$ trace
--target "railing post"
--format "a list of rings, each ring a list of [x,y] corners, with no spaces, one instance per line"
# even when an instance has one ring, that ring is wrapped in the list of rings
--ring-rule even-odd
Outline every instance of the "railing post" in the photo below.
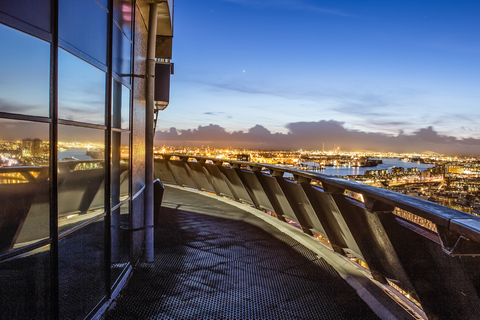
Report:
[[[419,301],[428,317],[434,319],[477,319],[480,314],[480,303],[477,280],[480,274],[478,270],[479,259],[474,257],[452,257],[444,251],[437,234],[414,223],[397,216],[392,213],[378,215],[387,234],[400,261]]]
[[[223,167],[222,162],[218,161],[217,160],[216,164],[222,176],[224,181],[227,185],[236,201],[245,201],[250,203],[254,203],[244,185],[234,168],[230,169]],[[240,183],[241,185],[237,184]]]
[[[180,185],[179,180],[176,176],[174,171],[172,167],[173,166],[171,163],[171,155],[163,155],[163,159],[164,157],[166,167],[170,172],[172,176],[175,181],[176,185],[181,186],[181,183]]]
[[[327,203],[327,195],[322,203],[318,197],[318,195],[315,191],[314,188],[311,184],[311,180],[299,178],[297,181],[302,187],[305,194],[309,200],[324,230],[332,248],[336,252],[342,255],[346,255],[343,249],[344,248],[348,247],[342,236],[342,231],[337,220],[333,215],[333,206]]]
[[[397,278],[392,274],[388,272],[394,269],[402,268],[398,262],[388,238],[376,214],[369,212],[355,203],[344,195],[345,189],[331,185],[322,181],[322,185],[324,190],[333,200],[338,210],[348,227],[348,231],[354,239],[347,240],[350,253],[356,255],[367,264],[374,279],[382,283],[386,283],[385,275],[390,274],[392,278]],[[401,281],[409,278],[401,277]],[[402,271],[396,270],[395,275]]]
[[[260,204],[253,191],[250,187],[246,181],[244,176],[243,175],[242,169],[241,169],[239,164],[233,164],[232,166],[238,177],[242,183],[249,196],[253,202],[254,206],[258,209],[260,209]]]
[[[286,181],[283,176],[283,172],[281,175],[274,172],[274,177],[277,181],[277,182],[286,198],[296,217],[304,233],[309,235],[313,235],[312,231],[313,225],[308,217],[308,213],[305,208],[306,202],[310,204],[308,199],[304,194],[304,199],[298,199],[295,195],[290,192],[290,187],[294,187],[287,184],[291,182]]]
[[[284,221],[286,221],[284,217],[285,213],[276,196],[274,190],[271,189],[266,180],[268,178],[261,172],[261,168],[255,166],[253,171],[258,180],[262,187],[266,195],[274,210],[274,212],[279,220]],[[277,183],[278,188],[277,192],[282,192],[283,195],[283,193]]]

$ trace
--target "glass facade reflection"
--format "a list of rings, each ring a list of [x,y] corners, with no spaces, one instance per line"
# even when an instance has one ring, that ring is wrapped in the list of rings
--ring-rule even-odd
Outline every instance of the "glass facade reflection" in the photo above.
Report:
[[[111,177],[111,195],[112,207],[127,199],[130,195],[129,187],[130,175],[130,150],[129,145],[130,137],[129,133],[113,131],[112,134],[112,154]]]
[[[96,64],[97,62],[104,65],[107,65],[107,42],[108,16],[106,8],[101,6],[94,0],[77,1],[65,0],[59,0],[59,31],[60,45],[70,51],[77,50],[88,59],[88,57],[92,59],[91,63]]]
[[[23,255],[19,255],[7,260],[0,261],[0,306],[0,319],[31,319],[33,314],[38,319],[48,319],[51,315],[51,304],[50,297],[52,292],[51,290],[50,245],[46,245]]]
[[[105,84],[106,74],[102,71],[69,53],[64,50],[59,50],[58,95],[58,114],[60,119],[103,125],[105,124]]]
[[[111,299],[138,258],[145,242],[139,221],[143,221],[144,204],[139,202],[133,210],[132,199],[144,199],[145,179],[145,78],[133,78],[131,74],[145,74],[147,27],[143,17],[148,17],[149,1],[115,0],[34,0],[2,1],[0,8],[0,38],[2,42],[0,53],[0,313],[0,319],[81,319],[95,317]],[[133,152],[131,140],[141,152]],[[132,195],[132,183],[138,187]],[[134,47],[137,60],[132,59]],[[165,3],[168,12],[171,8]]]
[[[0,243],[0,253],[20,248],[38,240],[49,238],[49,219],[50,215],[49,192],[49,124],[27,121],[0,119]]]
[[[59,157],[58,170],[58,228],[60,233],[104,213],[105,208],[104,204],[105,192],[105,157],[104,130],[72,126],[59,125],[58,130],[58,153]]]
[[[116,80],[113,80],[112,87],[112,127],[120,129],[129,130],[129,126],[131,103],[131,97],[130,90],[126,87]]]
[[[77,231],[62,237],[59,241],[59,306],[61,319],[67,319],[84,318],[104,296],[106,291],[105,266],[105,228],[103,216]]]
[[[113,72],[120,77],[121,77],[123,82],[130,83],[130,77],[126,76],[130,74],[131,61],[130,59],[132,49],[132,45],[130,41],[122,31],[115,25],[113,29],[113,45],[115,49],[112,62],[113,66]]]
[[[111,221],[111,241],[112,245],[111,252],[111,277],[112,285],[128,265],[130,258],[130,239],[128,231],[130,228],[130,201],[126,200],[120,205],[115,207],[112,212]]]
[[[0,93],[0,112],[49,117],[49,111],[50,52],[50,44],[44,41],[0,24],[0,39],[2,39],[2,47],[0,55],[0,68],[1,72]]]

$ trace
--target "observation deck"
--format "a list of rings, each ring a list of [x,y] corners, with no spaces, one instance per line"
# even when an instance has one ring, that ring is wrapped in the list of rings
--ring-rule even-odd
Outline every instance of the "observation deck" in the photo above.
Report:
[[[287,232],[280,230],[273,217],[262,217],[250,207],[196,191],[167,186],[161,211],[155,233],[155,261],[151,263],[140,263],[112,310],[106,314],[105,319],[329,319],[379,319],[331,264],[328,249],[324,254],[310,250],[301,231],[292,226],[284,226]]]
[[[347,319],[351,318],[414,319],[480,319],[480,218],[416,198],[335,177],[283,167],[239,161],[177,155],[163,155],[155,163],[155,199],[156,205],[155,260],[152,264],[140,262],[133,273],[129,283],[105,315],[109,319],[146,318],[250,318]],[[46,236],[34,233],[47,229],[38,227],[49,224],[43,209],[48,203],[48,168],[38,167],[1,168],[4,177],[22,182],[2,185],[2,196],[10,199],[0,212],[4,223],[1,227],[0,247],[5,249],[3,266],[7,268],[17,260],[10,258],[15,252],[30,249],[30,241]],[[67,237],[71,229],[91,225],[94,235],[104,236],[95,227],[102,228],[105,171],[101,160],[59,162],[58,227],[62,237]],[[120,208],[118,216],[112,215],[112,242],[111,273],[130,272],[130,264],[113,261],[114,254],[136,229],[130,225],[126,206]],[[118,182],[113,194],[120,199],[128,195],[127,165],[118,168]],[[86,282],[82,292],[94,293],[95,282]],[[66,299],[61,310],[69,310],[77,304],[74,300]],[[132,209],[141,207],[144,199],[132,199]],[[86,278],[94,274],[83,268],[76,276]],[[94,241],[84,244],[86,252],[92,252],[96,245]],[[166,187],[162,209],[159,205],[163,193],[160,180]],[[35,248],[48,244],[49,239],[39,241]],[[81,183],[81,177],[88,177],[88,183]],[[11,209],[18,203],[23,204],[15,210]],[[76,246],[76,241],[66,244]]]
[[[355,290],[341,290],[340,299],[359,301],[349,295],[360,297],[379,318],[479,319],[480,315],[479,282],[480,218],[416,198],[330,176],[283,167],[239,161],[166,154],[155,160],[155,176],[164,183],[179,186],[189,190],[203,191],[203,199],[194,194],[186,203],[182,202],[187,197],[168,194],[160,225],[168,219],[168,212],[179,217],[177,240],[182,238],[182,232],[189,230],[200,237],[174,242],[185,255],[175,268],[185,273],[176,274],[178,284],[184,287],[186,296],[180,297],[183,303],[172,303],[170,309],[188,318],[195,315],[212,316],[217,310],[224,319],[237,309],[241,318],[266,306],[280,309],[270,309],[272,319],[279,310],[286,311],[289,317],[322,318],[320,308],[324,299],[315,295],[331,280],[335,289],[339,276]],[[261,241],[255,241],[255,232],[244,229],[243,222],[245,214],[223,207],[225,202],[252,214],[268,224],[259,226],[267,235],[274,226],[273,238],[281,232],[285,233],[277,244],[264,245]],[[234,219],[242,221],[238,230],[211,223],[211,219]],[[164,255],[168,247],[157,230],[157,254]],[[167,256],[151,266],[141,265],[146,270],[163,269],[158,264],[173,263]],[[195,286],[202,286],[209,294],[190,297],[196,291]],[[296,277],[298,283],[312,281],[300,290],[291,277]],[[270,293],[248,288],[248,284],[258,288],[271,288]],[[166,286],[158,284],[160,297],[164,297]],[[339,302],[336,307],[341,313],[346,308],[345,303]],[[162,299],[157,298],[152,300],[154,306],[162,306]],[[265,272],[270,278],[253,273],[253,269]],[[278,269],[274,256],[285,263]],[[237,259],[237,253],[256,249]],[[351,302],[362,311],[366,304]],[[241,234],[237,242],[233,242],[231,234]],[[350,318],[350,316],[332,314],[332,318]],[[221,296],[228,289],[232,290],[231,295]],[[325,281],[328,272],[336,275]],[[196,310],[188,302],[199,305]],[[282,289],[289,293],[282,298]],[[280,247],[285,247],[286,251],[276,251]],[[293,261],[305,261],[295,266]],[[188,254],[197,250],[198,256]],[[250,290],[250,296],[241,290]]]

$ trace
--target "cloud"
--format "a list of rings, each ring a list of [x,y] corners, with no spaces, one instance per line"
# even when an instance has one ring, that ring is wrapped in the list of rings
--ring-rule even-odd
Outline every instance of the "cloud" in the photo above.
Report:
[[[41,110],[46,114],[44,115],[48,115],[49,110],[48,109],[48,105],[43,107],[39,106],[22,104],[17,102],[11,101],[5,100],[7,99],[1,99],[0,97],[0,112],[17,113],[24,114],[32,112],[37,113]]]
[[[49,140],[49,123],[43,123],[27,121],[17,120],[4,119],[0,119],[0,136],[2,140],[12,141],[21,140],[27,138],[38,138],[44,140]]]
[[[442,135],[435,131],[433,127],[421,128],[410,134],[406,134],[402,131],[395,135],[349,129],[345,127],[343,122],[332,120],[322,120],[315,122],[295,122],[287,124],[288,133],[273,133],[261,125],[257,125],[245,131],[227,132],[223,127],[213,124],[206,126],[200,126],[196,129],[180,130],[173,128],[163,131],[158,131],[156,137],[156,145],[188,145],[192,146],[207,145],[219,147],[236,147],[266,149],[322,149],[324,143],[326,150],[331,149],[335,146],[347,151],[358,151],[363,150],[393,152],[417,152],[432,151],[444,154],[465,155],[480,155],[480,139],[473,138],[463,139],[458,139],[452,136]]]
[[[208,85],[214,88],[236,92],[243,93],[259,95],[264,95],[277,96],[289,99],[293,99],[297,98],[298,94],[290,93],[286,91],[276,90],[269,90],[264,88],[260,89],[260,86],[251,86],[238,83],[208,83]],[[206,82],[202,81],[203,85]]]
[[[205,112],[202,114],[209,115],[222,115],[226,113],[222,112]]]

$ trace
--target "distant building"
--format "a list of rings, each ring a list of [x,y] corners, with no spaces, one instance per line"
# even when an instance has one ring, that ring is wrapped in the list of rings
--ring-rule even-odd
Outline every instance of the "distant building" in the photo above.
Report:
[[[250,155],[246,154],[241,154],[237,155],[237,161],[250,161]]]
[[[25,157],[37,157],[42,155],[43,153],[42,142],[43,141],[37,138],[33,139],[28,138],[22,140],[22,156]]]
[[[392,170],[392,174],[403,174],[405,171],[403,167],[393,167]]]

